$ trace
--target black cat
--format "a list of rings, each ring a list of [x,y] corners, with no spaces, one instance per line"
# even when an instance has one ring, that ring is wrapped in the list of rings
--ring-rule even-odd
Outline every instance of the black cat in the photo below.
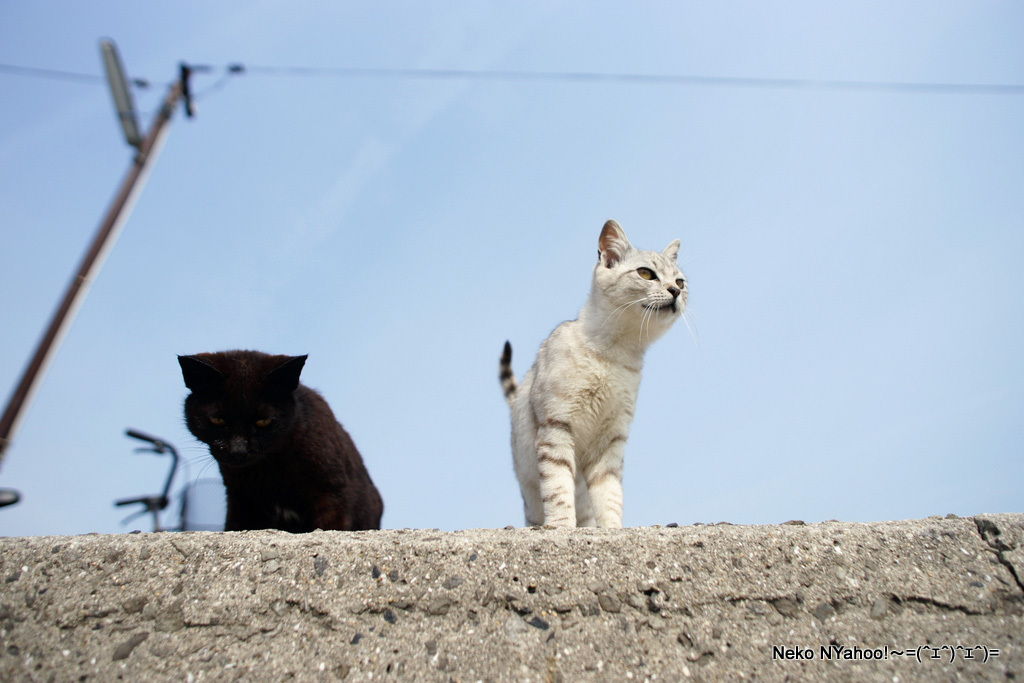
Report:
[[[178,357],[186,386],[191,390],[184,407],[187,425],[192,434],[208,445],[220,468],[227,493],[226,530],[279,529],[295,533],[316,530],[355,530],[380,528],[383,503],[350,436],[338,422],[323,397],[298,381],[307,356],[270,355],[254,351],[230,351]]]

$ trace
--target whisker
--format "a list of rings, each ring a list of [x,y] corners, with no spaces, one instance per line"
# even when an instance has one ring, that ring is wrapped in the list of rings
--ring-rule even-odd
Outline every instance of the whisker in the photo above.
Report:
[[[688,313],[684,311],[683,315],[681,316],[683,321],[687,328],[693,342],[695,346],[695,348],[699,348],[699,345],[697,337],[694,332],[693,326],[692,328],[688,319],[689,317]]]
[[[642,316],[639,328],[638,344],[643,347],[643,334],[646,323],[648,332],[648,338],[650,341],[649,326],[650,320],[653,316],[655,310],[649,306],[651,305],[645,305],[644,312]]]
[[[698,323],[700,316],[701,318],[699,311],[687,306],[683,313],[684,322],[689,330],[692,338],[696,347],[699,348],[699,343],[700,329]]]
[[[206,461],[203,465],[199,470],[195,478],[196,479],[201,478],[208,468],[215,464],[215,460],[211,459]]]
[[[187,457],[182,460],[187,464],[190,465],[202,463],[206,463],[208,461],[212,461],[212,457],[208,453]]]
[[[651,331],[650,333],[652,323],[655,315],[657,315],[659,309],[652,308],[649,317],[648,315],[646,330],[647,328],[648,343],[652,343]]]
[[[684,312],[691,316],[691,320],[696,324],[701,317],[702,317],[700,312],[698,309],[688,305]]]
[[[642,298],[620,305],[607,316],[604,321],[602,321],[601,327],[604,327],[608,321],[615,313],[619,312],[620,316],[624,313],[627,308],[641,302],[645,301],[646,297],[642,297]]]
[[[641,317],[640,323],[638,327],[638,345],[642,347],[642,339],[643,323],[649,310],[645,305],[642,312]]]

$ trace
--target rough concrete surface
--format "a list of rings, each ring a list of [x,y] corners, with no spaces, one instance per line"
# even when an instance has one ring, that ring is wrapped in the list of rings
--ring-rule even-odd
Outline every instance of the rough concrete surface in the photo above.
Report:
[[[1024,514],[1002,514],[862,524],[832,522],[770,526],[705,525],[604,530],[527,529],[438,531],[183,533],[0,538],[0,680],[8,681],[386,680],[458,681],[721,680],[874,680],[894,681],[1005,680],[1024,677]]]

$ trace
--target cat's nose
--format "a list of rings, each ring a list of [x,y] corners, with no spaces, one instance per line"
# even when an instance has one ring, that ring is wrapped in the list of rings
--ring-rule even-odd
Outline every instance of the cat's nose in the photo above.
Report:
[[[670,292],[674,299],[676,298],[680,295],[681,291],[679,288],[675,287],[669,287],[668,290]]]

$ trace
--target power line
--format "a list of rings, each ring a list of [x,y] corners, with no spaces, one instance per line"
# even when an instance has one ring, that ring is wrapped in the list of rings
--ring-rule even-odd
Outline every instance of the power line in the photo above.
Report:
[[[230,66],[216,81],[193,94],[193,100],[198,102],[213,92],[221,90],[232,77],[240,72],[236,70],[232,71]]]
[[[945,83],[941,82],[864,81],[819,79],[707,76],[694,75],[557,71],[545,72],[483,70],[280,66],[250,66],[234,63],[224,67],[224,72],[218,81],[204,89],[203,93],[221,88],[230,77],[245,73],[264,76],[318,78],[373,78],[407,80],[462,80],[523,83],[532,82],[599,83],[674,86],[688,86],[804,90],[863,91],[933,94],[1024,95],[1024,84]],[[17,75],[74,81],[103,83],[103,77],[96,75],[4,64],[0,64],[0,71]],[[132,82],[139,87],[146,87],[149,83],[142,78]],[[213,68],[196,66],[209,71]]]
[[[781,78],[735,77],[658,74],[587,72],[533,72],[484,70],[478,71],[451,69],[413,69],[249,66],[233,65],[235,71],[278,76],[353,78],[379,78],[534,82],[555,81],[559,82],[715,86],[750,88],[822,90],[880,91],[965,94],[1024,94],[1024,84],[930,83]]]
[[[0,72],[29,77],[99,84],[105,84],[105,77],[100,75],[49,69],[6,64],[0,64]],[[136,87],[143,88],[149,87],[150,83],[147,79],[136,78],[131,81]]]
[[[104,77],[100,75],[79,73],[41,68],[2,64],[0,64],[0,72],[30,77],[70,81],[95,83],[100,84],[104,83]]]

